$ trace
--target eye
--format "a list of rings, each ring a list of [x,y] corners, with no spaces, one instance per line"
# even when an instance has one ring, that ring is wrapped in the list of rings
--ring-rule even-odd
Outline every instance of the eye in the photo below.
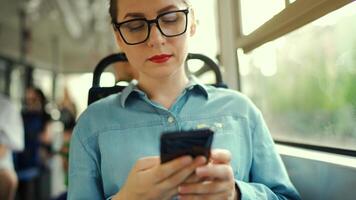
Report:
[[[134,20],[136,21],[131,21],[126,23],[122,25],[122,28],[126,29],[131,32],[138,32],[144,30],[146,26],[146,22],[142,20]]]
[[[179,21],[180,16],[178,16],[180,15],[176,12],[172,13],[168,13],[164,15],[163,14],[160,18],[160,21],[167,23],[171,23]]]

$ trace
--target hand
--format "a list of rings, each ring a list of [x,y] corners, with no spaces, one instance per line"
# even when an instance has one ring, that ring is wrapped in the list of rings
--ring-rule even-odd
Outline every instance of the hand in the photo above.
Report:
[[[8,150],[6,146],[2,144],[0,144],[0,158],[1,158],[5,156]]]
[[[198,157],[193,160],[190,156],[184,156],[160,165],[160,157],[146,157],[138,160],[132,169],[123,187],[118,194],[114,196],[113,200],[125,199],[136,200],[154,200],[158,199],[167,200],[178,194],[178,185],[182,184],[194,171],[198,167],[204,165],[207,160],[203,157]]]
[[[230,151],[218,149],[220,150],[212,150],[211,157],[209,164],[197,168],[196,173],[188,178],[179,188],[179,200],[203,200],[218,199],[231,200],[240,199],[240,195],[238,191],[235,190],[235,182],[232,168],[230,165],[231,155]]]

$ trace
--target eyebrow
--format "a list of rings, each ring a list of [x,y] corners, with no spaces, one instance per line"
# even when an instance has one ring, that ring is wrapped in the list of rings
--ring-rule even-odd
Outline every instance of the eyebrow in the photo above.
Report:
[[[174,5],[170,5],[168,6],[167,6],[157,11],[157,14],[160,14],[164,12],[168,11],[172,9],[178,9],[178,7]],[[134,12],[132,13],[128,13],[124,16],[123,20],[124,19],[128,17],[142,17],[146,16],[142,13]]]

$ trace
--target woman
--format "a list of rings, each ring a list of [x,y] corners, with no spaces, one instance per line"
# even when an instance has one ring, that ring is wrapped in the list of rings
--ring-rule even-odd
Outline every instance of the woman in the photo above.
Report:
[[[126,55],[130,64],[138,71],[138,82],[133,82],[122,92],[111,96],[91,105],[80,118],[71,141],[69,168],[69,199],[168,199],[176,197],[183,199],[274,199],[282,198],[299,199],[297,192],[290,182],[284,167],[274,148],[273,142],[259,112],[247,98],[235,91],[214,88],[200,84],[194,77],[187,77],[184,68],[184,62],[187,56],[188,40],[195,32],[196,26],[193,12],[187,0],[110,0],[110,12],[118,46]],[[212,154],[208,165],[204,157],[191,158],[184,156],[160,165],[159,152],[159,138],[161,133],[167,131],[196,129],[206,127],[215,131]]]

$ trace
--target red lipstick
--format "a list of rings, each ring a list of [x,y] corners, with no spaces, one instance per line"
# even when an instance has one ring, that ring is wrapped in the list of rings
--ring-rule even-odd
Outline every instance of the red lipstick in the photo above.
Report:
[[[156,55],[149,58],[148,60],[152,61],[150,62],[159,63],[164,63],[168,61],[172,56],[173,55],[165,54],[159,54],[161,55]]]

